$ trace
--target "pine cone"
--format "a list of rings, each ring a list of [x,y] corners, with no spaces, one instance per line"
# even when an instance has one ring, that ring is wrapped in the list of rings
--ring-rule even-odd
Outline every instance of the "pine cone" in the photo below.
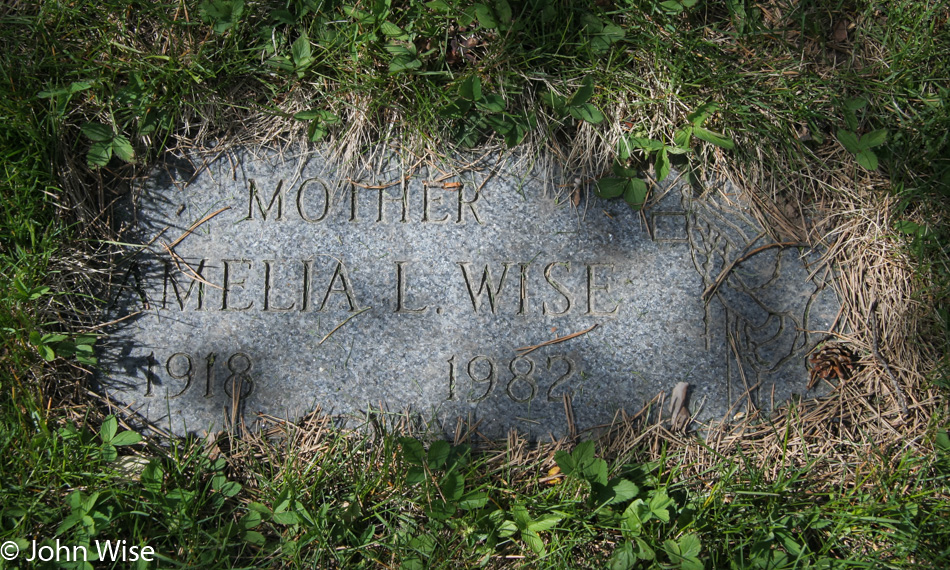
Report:
[[[836,379],[843,381],[851,377],[857,366],[857,360],[853,352],[843,345],[836,343],[827,343],[807,360],[813,367],[810,372],[810,379],[806,389],[811,390],[817,382],[819,378],[827,380]]]

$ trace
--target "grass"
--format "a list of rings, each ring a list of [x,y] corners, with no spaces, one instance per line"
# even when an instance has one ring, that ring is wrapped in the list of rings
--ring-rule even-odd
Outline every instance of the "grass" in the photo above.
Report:
[[[943,567],[950,555],[946,394],[950,321],[947,218],[950,172],[948,92],[950,88],[950,12],[939,2],[657,2],[322,2],[316,1],[80,2],[13,2],[0,9],[0,152],[4,161],[0,181],[0,427],[0,539],[88,544],[108,539],[155,547],[163,566],[240,567],[677,567],[682,568]],[[115,430],[109,406],[87,392],[100,292],[109,275],[110,204],[127,183],[170,149],[210,143],[281,144],[306,138],[331,142],[343,156],[353,156],[373,140],[388,139],[430,153],[444,152],[447,141],[463,146],[544,149],[592,179],[607,179],[618,155],[624,168],[622,192],[663,172],[663,151],[622,145],[645,138],[673,148],[677,131],[691,125],[724,134],[736,147],[694,136],[670,162],[696,179],[723,175],[753,193],[756,211],[776,239],[823,242],[841,275],[843,339],[861,356],[861,371],[829,399],[792,406],[770,422],[723,425],[702,443],[636,417],[619,424],[593,446],[566,441],[530,446],[519,438],[471,449],[399,438],[413,432],[394,417],[390,426],[343,432],[318,413],[294,425],[276,423],[268,436],[164,443]],[[877,340],[912,405],[905,418],[871,345]],[[876,305],[885,317],[874,332],[867,317]]]

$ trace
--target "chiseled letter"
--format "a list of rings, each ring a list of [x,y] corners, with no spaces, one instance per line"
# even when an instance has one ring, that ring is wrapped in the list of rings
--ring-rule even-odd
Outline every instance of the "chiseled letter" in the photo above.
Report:
[[[475,204],[481,195],[476,191],[475,195],[470,201],[464,199],[464,186],[459,188],[457,192],[458,196],[458,213],[456,223],[463,224],[463,215],[464,207],[467,206],[471,211],[476,223],[480,224],[482,223],[475,208]]]
[[[273,260],[264,260],[265,271],[264,294],[263,310],[270,312],[284,312],[292,310],[295,306],[295,302],[291,302],[289,306],[283,307],[273,306],[271,302],[271,297],[273,286],[272,280],[274,272],[271,264],[276,262]]]
[[[606,312],[597,311],[594,307],[595,303],[594,294],[595,291],[602,291],[609,294],[609,285],[599,286],[595,285],[595,268],[605,267],[612,269],[613,264],[587,264],[587,294],[588,306],[587,315],[598,316],[610,316],[615,315],[619,309],[619,303],[613,310]]]
[[[559,312],[549,308],[546,301],[542,303],[542,314],[547,315],[563,315],[568,313],[571,309],[573,302],[570,293],[564,285],[554,279],[551,274],[554,267],[558,265],[564,266],[567,272],[570,273],[570,261],[565,262],[553,262],[547,265],[543,272],[545,279],[553,288],[565,298],[566,304],[564,310]]]
[[[169,283],[171,283],[175,298],[181,311],[184,311],[186,305],[192,294],[192,292],[197,282],[197,305],[196,310],[201,310],[203,305],[204,295],[204,283],[188,275],[190,281],[182,296],[178,283],[175,277],[172,273],[171,262],[165,262],[164,272],[163,293],[161,309],[166,309],[169,301],[168,296]],[[207,280],[202,274],[207,260],[203,259],[199,263],[198,267],[195,272],[199,278]]]
[[[443,217],[439,218],[430,217],[433,215],[430,211],[430,202],[433,203],[441,204],[443,197],[442,195],[430,196],[430,187],[428,183],[423,182],[423,211],[422,222],[428,222],[441,223],[447,221],[450,215],[446,213]]]
[[[406,287],[406,279],[403,267],[409,261],[396,261],[397,271],[397,294],[396,313],[409,314],[423,314],[427,309],[427,305],[417,309],[405,308],[404,303]]]
[[[307,222],[321,222],[327,217],[331,204],[332,199],[330,190],[325,182],[316,178],[312,178],[303,182],[297,192],[296,201],[297,210],[301,218]],[[324,199],[324,203],[322,212],[319,216],[311,218],[304,212],[304,192],[310,182],[317,182],[323,187]]]
[[[483,272],[482,277],[477,293],[473,287],[469,273],[467,268],[472,264],[469,262],[458,262],[462,269],[464,280],[473,305],[473,309],[477,313],[482,303],[483,295],[487,292],[491,313],[496,313],[496,297],[499,295],[506,278],[508,270],[512,263],[503,263],[504,269],[497,285],[493,290],[490,266],[486,264]]]
[[[345,295],[348,304],[351,312],[358,310],[356,301],[353,294],[353,288],[351,283],[341,262],[337,262],[337,265],[329,284],[318,311],[323,311],[331,294],[334,293],[341,293]],[[334,285],[339,278],[341,284],[341,288],[334,288]]]
[[[282,209],[283,199],[282,192],[283,180],[279,181],[276,189],[266,209],[263,205],[256,184],[255,180],[249,180],[248,216],[244,219],[249,220],[253,219],[253,212],[255,200],[263,220],[266,220],[268,215],[276,202],[277,212],[277,220],[282,220]]]
[[[231,263],[245,265],[250,271],[251,265],[251,261],[246,259],[226,259],[222,260],[223,266],[223,279],[222,304],[221,311],[242,311],[250,309],[253,305],[253,301],[249,301],[247,305],[243,307],[228,307],[229,297],[233,286],[245,287],[246,279],[234,280],[231,274]]]

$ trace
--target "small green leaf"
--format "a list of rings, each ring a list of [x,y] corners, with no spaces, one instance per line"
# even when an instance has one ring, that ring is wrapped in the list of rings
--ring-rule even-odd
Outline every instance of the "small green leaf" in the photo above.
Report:
[[[99,123],[86,123],[81,127],[81,131],[90,139],[95,142],[107,142],[111,141],[114,135],[112,128],[107,125]]]
[[[260,547],[266,545],[266,539],[263,534],[257,531],[250,530],[243,533],[243,537],[244,541],[250,544]]]
[[[607,463],[602,459],[594,459],[583,467],[583,477],[590,482],[605,486],[607,482],[608,468]],[[629,179],[625,191],[625,199],[627,194],[634,182],[640,179]]]
[[[631,541],[626,541],[617,548],[613,552],[608,562],[608,566],[609,570],[629,570],[633,568],[637,561]]]
[[[464,29],[473,24],[477,16],[475,8],[472,6],[469,7],[460,11],[454,11],[453,16],[455,17],[460,28]]]
[[[297,512],[293,511],[282,511],[284,512],[274,513],[274,514],[271,520],[276,524],[288,526],[298,524],[302,521],[301,520]]]
[[[936,448],[945,453],[950,453],[950,436],[946,430],[942,430],[937,432],[935,439]]]
[[[422,467],[417,466],[413,466],[407,471],[406,482],[407,484],[412,485],[420,483],[427,480],[426,476],[425,471]]]
[[[849,110],[845,110],[844,117],[845,123],[848,129],[852,131],[858,131],[858,120],[854,112]]]
[[[116,460],[117,456],[117,448],[110,443],[103,443],[100,448],[101,454],[102,459],[107,462],[112,462]]]
[[[112,141],[112,147],[115,154],[117,156],[122,160],[129,163],[133,162],[135,158],[134,150],[129,140],[121,134],[117,134]]]
[[[387,36],[396,38],[406,36],[406,32],[401,28],[399,26],[388,21],[384,21],[380,26],[380,30]]]
[[[122,446],[131,445],[142,441],[142,437],[138,432],[127,430],[116,435],[110,442],[111,443],[116,446]]]
[[[912,221],[908,220],[898,220],[894,225],[895,230],[906,235],[916,235],[920,234],[922,226]]]
[[[571,454],[563,450],[555,451],[555,461],[558,466],[565,475],[569,475],[573,474],[576,468],[576,464]],[[621,180],[619,187],[619,191],[614,197],[619,196],[623,190],[623,183]],[[598,180],[598,187],[595,189],[599,196],[604,197],[608,197],[601,194],[599,186],[600,182]],[[611,180],[609,179],[601,179],[601,181],[606,180]]]
[[[658,489],[653,491],[649,503],[650,510],[653,516],[664,522],[669,522],[670,516],[668,509],[674,502],[666,493],[663,489]]]
[[[517,526],[520,530],[524,530],[528,528],[528,525],[532,522],[526,506],[518,503],[511,505],[511,511],[512,517]]]
[[[244,6],[244,0],[205,0],[199,4],[199,11],[204,21],[213,25],[214,32],[223,33],[238,23],[243,12]]]
[[[622,526],[633,534],[638,536],[642,531],[643,524],[649,519],[650,513],[649,506],[641,499],[635,499],[625,510],[622,516]]]
[[[259,502],[253,501],[247,505],[248,510],[258,513],[269,518],[272,514],[272,510],[265,505]]]
[[[660,6],[665,10],[672,13],[678,14],[682,12],[684,8],[682,4],[674,0],[665,0],[667,1],[660,2]]]
[[[714,102],[708,102],[701,105],[692,112],[687,115],[687,120],[694,126],[700,126],[711,116],[717,111],[719,110],[719,105]]]
[[[37,94],[38,97],[43,98],[49,98],[60,95],[71,95],[84,90],[90,89],[93,85],[93,83],[89,81],[77,81],[71,83],[69,87],[42,91]]]
[[[619,177],[626,178],[632,178],[637,176],[639,172],[635,169],[627,168],[624,165],[617,161],[614,161],[612,165],[612,170],[615,175]]]
[[[104,442],[111,442],[115,436],[117,429],[117,419],[112,415],[108,415],[102,423],[100,430],[100,439]]]
[[[654,560],[656,557],[655,551],[651,548],[647,542],[638,536],[634,538],[637,546],[637,557],[642,560]]]
[[[459,93],[461,97],[470,101],[479,101],[482,97],[481,86],[480,79],[476,76],[471,76],[462,83],[459,88]]]
[[[94,142],[91,146],[87,158],[87,164],[91,167],[103,167],[108,164],[112,157],[113,148],[111,140],[107,142]]]
[[[544,543],[540,537],[536,532],[529,530],[524,530],[522,533],[522,538],[534,553],[540,555],[544,553],[545,551]]]
[[[563,97],[551,91],[547,91],[541,95],[542,102],[553,108],[558,115],[563,115],[566,102]]]
[[[624,194],[628,180],[627,178],[613,178],[607,177],[597,181],[595,189],[597,196],[609,199],[618,197]],[[572,459],[568,462],[573,470],[576,464],[576,460]],[[558,459],[556,454],[556,460],[563,471],[568,472]]]
[[[655,167],[658,182],[659,181],[665,180],[669,174],[670,170],[670,163],[667,152],[667,149],[664,147],[657,156]]]
[[[572,96],[568,104],[570,106],[580,105],[589,101],[589,100],[594,93],[593,81],[589,75],[583,81],[577,92]]]
[[[312,142],[317,142],[323,139],[329,132],[324,123],[314,120],[308,127],[308,139]]]
[[[675,145],[681,149],[688,150],[690,147],[690,141],[693,129],[690,125],[676,131],[673,138]]]
[[[242,487],[240,484],[234,481],[227,481],[221,485],[221,487],[217,490],[226,497],[232,497],[237,495],[241,491]]]
[[[714,132],[698,126],[694,126],[693,131],[694,136],[724,149],[731,150],[735,148],[735,143],[729,138],[722,134]]]
[[[513,13],[510,5],[507,0],[495,0],[495,12],[497,15],[497,19],[506,29],[512,21]]]
[[[664,146],[662,142],[643,137],[629,136],[627,139],[632,147],[644,149],[651,152],[663,150]]]
[[[695,535],[689,534],[683,536],[679,541],[667,540],[663,543],[664,548],[673,563],[677,565],[681,570],[703,570],[704,565],[698,558],[700,547],[699,539]]]
[[[874,170],[878,168],[878,157],[871,149],[864,149],[857,153],[856,158],[858,163],[867,170]]]
[[[407,437],[403,437],[398,440],[403,452],[403,458],[408,464],[422,466],[425,462],[426,454],[422,442],[414,438]]]
[[[491,8],[484,4],[480,3],[474,5],[478,21],[481,27],[491,29],[499,27],[493,15]]]
[[[576,106],[569,106],[568,109],[570,113],[575,119],[584,120],[592,124],[599,124],[606,118],[603,114],[597,107],[590,103],[584,103]]]
[[[553,514],[545,514],[537,520],[532,521],[527,525],[527,529],[536,532],[543,532],[555,527],[563,518],[562,516]]]
[[[392,60],[389,65],[389,73],[393,74],[421,68],[422,62],[414,56],[406,55],[401,55]]]
[[[843,130],[837,130],[837,137],[840,143],[851,153],[857,153],[861,150],[857,135],[851,131]]]
[[[603,54],[607,52],[613,44],[624,39],[625,35],[623,28],[611,22],[608,21],[603,23],[602,27],[598,32],[591,34],[590,45],[591,51],[596,54]]]
[[[75,342],[80,345],[89,345],[90,347],[96,343],[98,339],[97,335],[81,334],[76,337]],[[40,294],[42,295],[47,293],[49,289],[48,287],[44,287]]]
[[[296,66],[301,67],[311,62],[311,47],[308,35],[304,31],[291,46],[291,55]]]
[[[504,538],[510,537],[519,531],[517,524],[513,521],[509,520],[503,520],[498,524],[497,529],[499,537]],[[494,511],[497,512],[503,512],[501,511]]]
[[[879,129],[868,133],[864,134],[859,141],[859,146],[863,149],[868,149],[879,146],[885,143],[887,139],[888,133],[887,129]]]
[[[845,106],[847,110],[852,111],[856,111],[861,109],[865,107],[868,103],[867,99],[858,97],[849,99],[845,102]]]
[[[480,492],[471,492],[464,495],[458,500],[458,507],[463,510],[475,510],[484,507],[488,502],[489,497],[487,493],[479,491]]]
[[[638,178],[628,179],[628,183],[623,195],[624,200],[634,209],[637,210],[641,209],[645,202],[648,189],[646,183],[641,179]]]
[[[624,162],[630,158],[632,153],[630,144],[626,137],[621,137],[617,143],[617,160]]]
[[[144,487],[149,490],[156,493],[160,492],[164,481],[164,472],[159,460],[151,460],[141,473],[140,480]]]
[[[577,444],[577,445],[571,453],[571,457],[573,457],[575,462],[579,467],[587,464],[594,460],[594,442],[590,440],[586,441],[583,441]]]
[[[484,96],[481,100],[476,102],[476,106],[479,108],[489,112],[502,112],[505,110],[506,106],[505,100],[500,96],[496,94],[489,94]]]
[[[687,534],[680,538],[679,542],[682,555],[685,557],[698,557],[701,550],[701,543],[699,537],[695,534]]]
[[[638,486],[632,482],[626,479],[614,480],[613,484],[608,486],[612,495],[609,500],[609,504],[615,504],[624,502],[633,499],[638,495],[640,491]]]
[[[453,470],[445,475],[440,482],[439,487],[444,498],[449,502],[456,503],[462,497],[464,489],[464,476],[457,471]]]
[[[45,344],[37,344],[37,348],[43,358],[47,361],[53,361],[56,357],[55,351],[52,348]]]

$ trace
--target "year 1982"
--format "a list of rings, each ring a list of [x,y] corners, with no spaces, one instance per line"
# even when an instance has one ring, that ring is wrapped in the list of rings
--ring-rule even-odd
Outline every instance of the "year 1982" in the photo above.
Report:
[[[572,395],[573,391],[568,383],[575,373],[575,363],[565,355],[548,356],[542,370],[536,374],[539,367],[533,358],[526,356],[517,356],[507,362],[508,373],[499,374],[499,367],[494,359],[486,355],[477,355],[466,361],[457,359],[456,354],[447,360],[449,367],[448,401],[464,400],[471,402],[480,402],[489,397],[498,385],[500,375],[506,396],[517,403],[527,403],[540,397],[549,402],[560,402],[564,394]],[[537,376],[542,376],[540,383]]]

